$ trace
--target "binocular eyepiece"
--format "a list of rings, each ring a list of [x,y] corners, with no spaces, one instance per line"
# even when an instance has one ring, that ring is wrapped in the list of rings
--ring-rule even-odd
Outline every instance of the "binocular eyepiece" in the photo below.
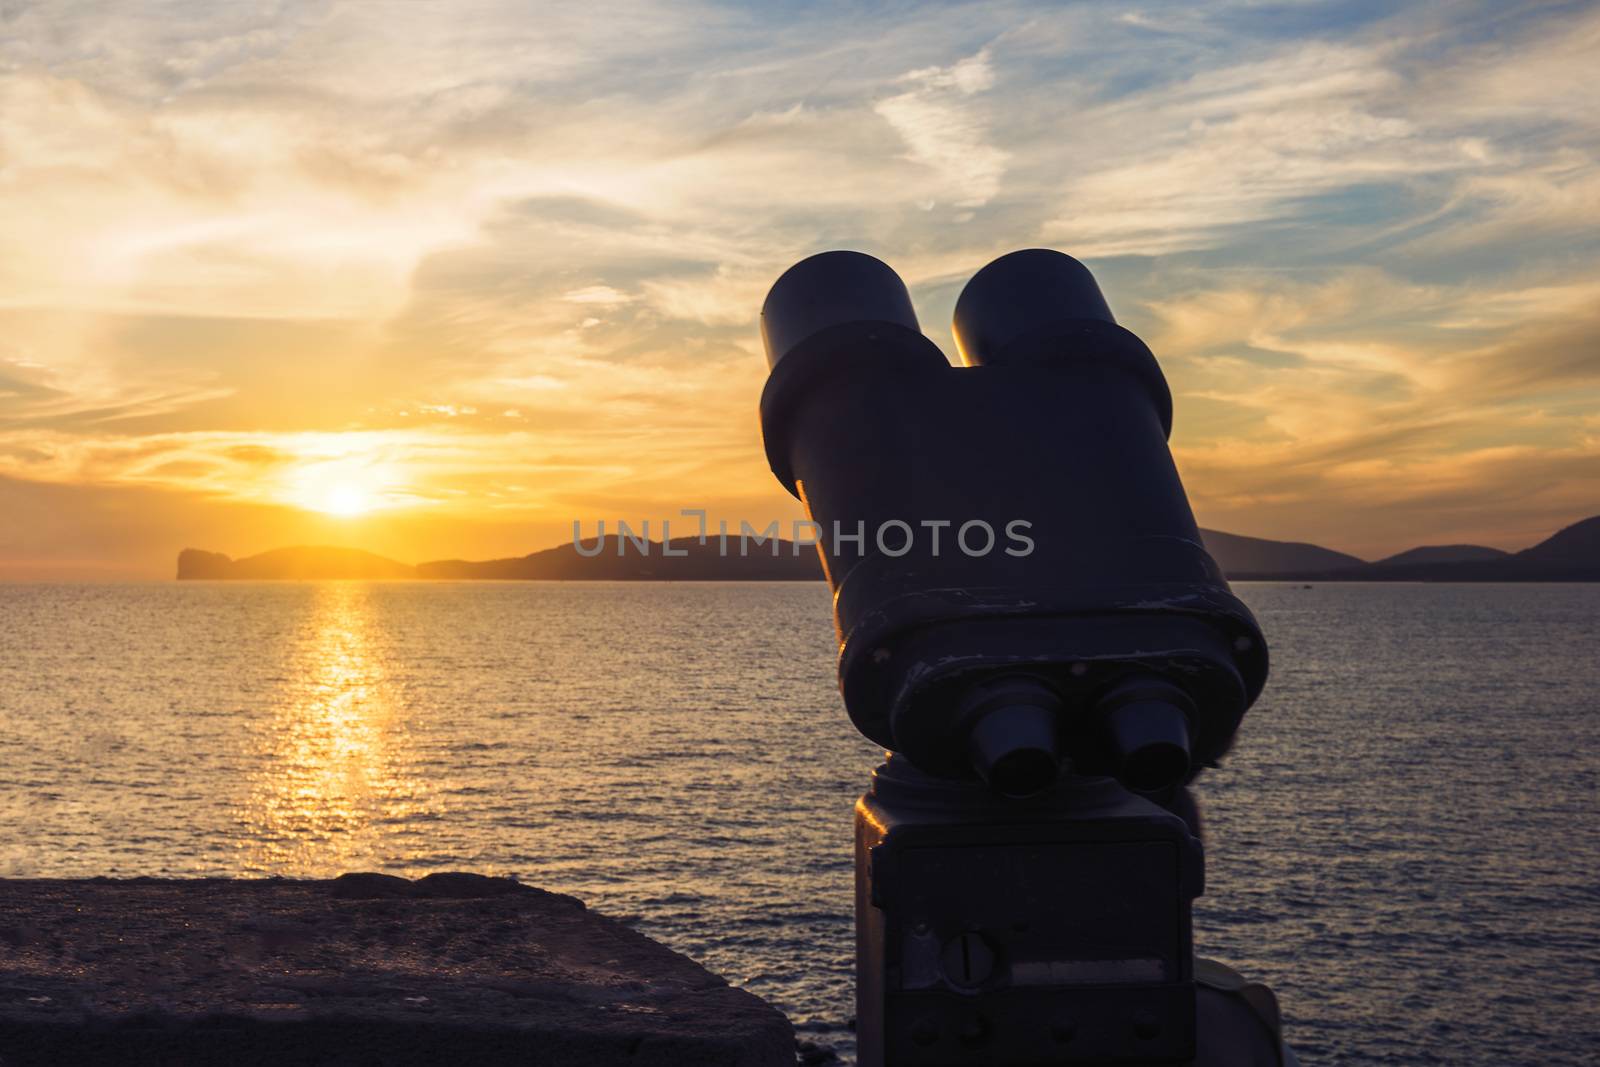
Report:
[[[771,470],[808,508],[834,597],[841,691],[860,732],[935,776],[983,778],[998,793],[1021,797],[1045,789],[1068,767],[1080,775],[1114,775],[1134,791],[1158,795],[1221,756],[1266,677],[1266,648],[1259,629],[1205,550],[1168,448],[1173,400],[1150,349],[1115,320],[1089,269],[1060,252],[1033,248],[1004,256],[976,273],[957,300],[953,332],[964,366],[954,367],[920,330],[906,286],[887,264],[858,252],[827,252],[799,262],[776,281],[762,309],[761,326],[771,373],[760,402],[763,434]]]

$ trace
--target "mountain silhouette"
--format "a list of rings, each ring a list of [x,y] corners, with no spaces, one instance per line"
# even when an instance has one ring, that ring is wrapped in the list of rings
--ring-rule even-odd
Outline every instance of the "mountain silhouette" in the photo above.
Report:
[[[1594,516],[1564,528],[1544,541],[1517,554],[1516,558],[1535,565],[1595,566],[1600,560],[1600,516]]]
[[[221,554],[194,549],[185,549],[179,554],[177,578],[182,579],[316,579],[340,578],[385,579],[417,577],[416,568],[358,549],[324,546],[301,546],[273,550],[239,560]]]
[[[1544,541],[1520,552],[1487,559],[1467,559],[1454,562],[1419,560],[1395,562],[1409,553],[1373,564],[1321,573],[1301,573],[1280,576],[1293,579],[1384,581],[1518,582],[1527,581],[1600,581],[1600,516],[1595,516],[1565,527]]]
[[[1200,529],[1201,537],[1207,551],[1228,577],[1274,575],[1299,572],[1329,572],[1365,566],[1365,562],[1357,557],[1312,544],[1295,542],[1281,542],[1205,529]]]
[[[1464,545],[1427,546],[1417,547],[1377,561],[1374,565],[1379,566],[1473,562],[1480,562],[1508,558],[1511,554],[1503,550],[1483,546],[1462,544]]]
[[[484,561],[447,560],[424,563],[417,566],[417,577],[437,579],[729,580],[820,580],[823,576],[815,548],[779,540],[775,556],[771,540],[760,545],[748,541],[741,555],[738,537],[730,537],[725,555],[717,537],[709,537],[703,546],[696,537],[673,539],[665,544],[647,541],[647,552],[631,541],[619,542],[615,536],[583,541],[583,554],[571,543],[513,558]]]
[[[357,549],[325,546],[283,548],[236,560],[218,553],[189,548],[178,554],[178,579],[312,579],[689,580],[818,580],[823,576],[815,548],[787,541],[747,542],[741,554],[739,538],[730,536],[725,553],[715,536],[702,544],[694,536],[663,543],[622,541],[613,536],[558,546],[519,557],[482,561],[444,560],[409,565]],[[1274,541],[1202,529],[1205,546],[1230,580],[1350,581],[1600,581],[1600,515],[1566,527],[1539,544],[1514,554],[1475,545],[1422,546],[1373,563],[1312,544]]]

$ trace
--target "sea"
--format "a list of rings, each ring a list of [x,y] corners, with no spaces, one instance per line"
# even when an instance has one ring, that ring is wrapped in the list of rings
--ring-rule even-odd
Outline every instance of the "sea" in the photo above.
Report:
[[[837,695],[828,590],[820,583],[329,582],[0,585],[0,876],[324,876],[374,870],[409,876],[461,869],[504,875],[580,897],[782,1008],[803,1038],[853,1060],[852,805],[883,753],[853,730]],[[1207,835],[1207,892],[1196,904],[1196,949],[1272,986],[1303,1064],[1547,1066],[1600,1063],[1600,585],[1238,583],[1270,641],[1273,674],[1228,758],[1196,783]]]

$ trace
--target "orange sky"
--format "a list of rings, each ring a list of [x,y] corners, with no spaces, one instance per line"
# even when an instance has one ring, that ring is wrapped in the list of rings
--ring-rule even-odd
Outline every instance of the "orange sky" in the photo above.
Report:
[[[1049,244],[1088,261],[1118,316],[1160,356],[1177,398],[1174,450],[1203,525],[1377,556],[1422,543],[1470,541],[1517,549],[1600,509],[1600,114],[1590,100],[1600,10],[1483,4],[1409,5],[1402,16],[1215,6],[960,4],[923,19],[892,12],[640,3],[528,13],[515,4],[289,3],[278,5],[9,5],[0,50],[0,577],[167,577],[187,544],[241,555],[303,541],[357,545],[407,560],[519,554],[569,538],[572,520],[661,520],[687,507],[758,523],[799,514],[764,467],[754,406],[765,374],[754,320],[766,288],[790,262],[823,248],[855,247],[888,260],[910,283],[925,329],[948,350],[949,311],[966,276],[1005,250]]]

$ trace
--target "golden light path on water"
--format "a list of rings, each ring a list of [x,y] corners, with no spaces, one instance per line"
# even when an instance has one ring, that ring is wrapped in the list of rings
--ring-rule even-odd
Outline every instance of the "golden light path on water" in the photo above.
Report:
[[[370,867],[372,855],[382,854],[390,863],[403,863],[411,857],[393,852],[399,841],[383,841],[398,827],[431,813],[427,782],[406,772],[413,762],[402,689],[394,676],[394,664],[376,634],[372,586],[355,582],[322,582],[314,587],[314,600],[287,644],[276,711],[257,728],[255,766],[243,821],[249,826],[239,843],[248,870],[304,876],[325,876]]]

